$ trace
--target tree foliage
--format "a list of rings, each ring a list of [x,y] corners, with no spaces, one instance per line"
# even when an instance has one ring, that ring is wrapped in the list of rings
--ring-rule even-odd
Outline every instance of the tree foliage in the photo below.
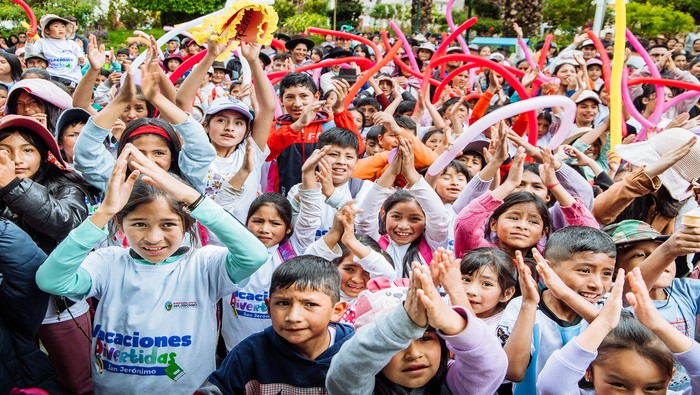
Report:
[[[326,16],[317,14],[312,14],[304,12],[304,13],[294,15],[286,19],[284,23],[285,31],[291,34],[298,34],[304,32],[308,27],[329,28],[329,21]]]
[[[686,13],[675,10],[672,5],[653,5],[649,3],[628,3],[626,12],[627,26],[633,31],[646,37],[650,37],[657,36],[661,34],[668,35],[672,35],[679,32],[686,32],[695,30],[694,20],[692,16]]]
[[[555,27],[564,31],[573,31],[588,24],[593,20],[595,13],[595,3],[591,1],[552,0],[544,0],[543,7],[543,21]]]
[[[362,5],[359,0],[336,0],[336,27],[338,28],[343,25],[349,25],[357,28],[358,24],[358,18],[362,15],[363,11]],[[333,10],[329,10],[326,15],[332,22],[333,16]]]
[[[91,28],[96,26],[103,21],[101,16],[95,15],[95,11],[99,6],[99,0],[53,0],[49,1],[27,1],[38,20],[42,15],[50,13],[62,16],[75,16],[78,21],[81,28]],[[14,21],[18,26],[17,30],[24,30],[18,25],[20,21],[28,22],[27,16],[23,9],[18,5],[12,2],[7,1],[0,4],[0,20]]]
[[[307,13],[314,14],[324,15],[328,14],[329,4],[328,0],[306,0],[304,3],[303,11]]]
[[[671,6],[674,10],[686,13],[693,17],[696,23],[700,23],[700,1],[696,0],[633,0],[635,3],[648,4],[659,6]],[[691,31],[695,31],[692,28]]]
[[[173,12],[199,16],[211,13],[224,7],[225,3],[225,0],[129,0],[132,6],[138,9],[147,10],[167,12]]]

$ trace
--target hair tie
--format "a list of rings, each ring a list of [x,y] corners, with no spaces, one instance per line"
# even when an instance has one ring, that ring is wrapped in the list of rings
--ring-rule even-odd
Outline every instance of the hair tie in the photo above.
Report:
[[[154,125],[144,125],[138,127],[131,132],[128,136],[127,140],[129,140],[136,136],[140,135],[149,134],[153,134],[158,135],[164,138],[169,142],[172,142],[172,140],[168,133],[162,128]]]

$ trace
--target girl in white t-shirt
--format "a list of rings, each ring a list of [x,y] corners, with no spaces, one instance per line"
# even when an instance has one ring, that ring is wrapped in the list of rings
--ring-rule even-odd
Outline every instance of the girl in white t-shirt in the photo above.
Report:
[[[117,161],[103,201],[95,213],[69,234],[38,270],[36,280],[41,290],[79,300],[91,297],[99,298],[93,325],[89,330],[92,342],[92,376],[95,393],[151,393],[192,394],[214,369],[217,332],[216,307],[218,300],[249,278],[268,259],[263,244],[234,218],[213,202],[151,161],[132,145],[127,144]],[[131,248],[109,247],[91,252],[93,246],[107,236],[106,226],[113,218],[117,228],[125,234]],[[225,247],[211,246],[196,248],[195,221],[199,221],[217,235]],[[190,234],[191,246],[182,246],[186,234]],[[127,179],[127,166],[134,170]]]

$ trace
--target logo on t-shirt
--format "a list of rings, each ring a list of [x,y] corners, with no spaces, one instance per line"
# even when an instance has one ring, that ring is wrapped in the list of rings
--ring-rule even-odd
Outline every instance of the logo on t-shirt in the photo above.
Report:
[[[176,302],[166,301],[165,305],[164,306],[166,310],[166,311],[177,310],[185,309],[190,308],[197,308],[198,306],[198,302],[196,301],[186,301]]]

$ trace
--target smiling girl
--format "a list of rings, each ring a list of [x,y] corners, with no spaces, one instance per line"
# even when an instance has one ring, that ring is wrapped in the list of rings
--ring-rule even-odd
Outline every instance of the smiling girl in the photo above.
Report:
[[[92,216],[73,231],[55,250],[37,272],[37,283],[42,290],[82,300],[93,296],[99,298],[92,334],[92,375],[96,393],[151,393],[192,394],[215,368],[216,328],[216,305],[219,299],[233,290],[236,284],[245,282],[267,259],[264,245],[241,224],[217,205],[200,193],[171,175],[144,155],[133,145],[127,144],[114,167],[103,202]],[[214,232],[226,247],[208,246],[197,249],[182,245],[187,233],[194,242],[194,223],[198,220]],[[95,244],[107,236],[107,224],[112,220],[125,235],[131,248],[109,247],[90,252]],[[127,167],[135,170],[127,177]]]
[[[377,241],[384,250],[391,256],[399,278],[409,275],[411,261],[427,262],[431,261],[433,251],[439,247],[447,247],[448,237],[449,216],[438,195],[415,169],[412,143],[408,139],[399,138],[399,145],[389,167],[373,185],[359,206],[364,211],[357,216],[357,233],[368,235]],[[395,190],[391,188],[400,173],[406,181],[405,189]],[[380,236],[379,216],[380,208],[384,233]]]
[[[272,275],[276,268],[290,259],[303,253],[314,240],[316,231],[321,221],[321,192],[314,175],[314,170],[319,160],[325,155],[326,151],[316,150],[305,163],[302,172],[302,186],[299,191],[300,214],[296,223],[292,225],[292,207],[286,198],[278,193],[266,193],[256,198],[251,204],[247,214],[246,227],[266,246],[268,257],[266,263],[252,275],[245,285],[235,287],[234,292],[224,298],[224,307],[222,311],[222,336],[229,351],[245,338],[270,326],[271,322],[265,302],[270,288]],[[217,202],[231,213],[234,207],[239,206],[240,193],[236,195],[231,184],[235,183],[239,177],[240,171],[224,189]],[[248,145],[249,156],[252,160],[252,147]]]

